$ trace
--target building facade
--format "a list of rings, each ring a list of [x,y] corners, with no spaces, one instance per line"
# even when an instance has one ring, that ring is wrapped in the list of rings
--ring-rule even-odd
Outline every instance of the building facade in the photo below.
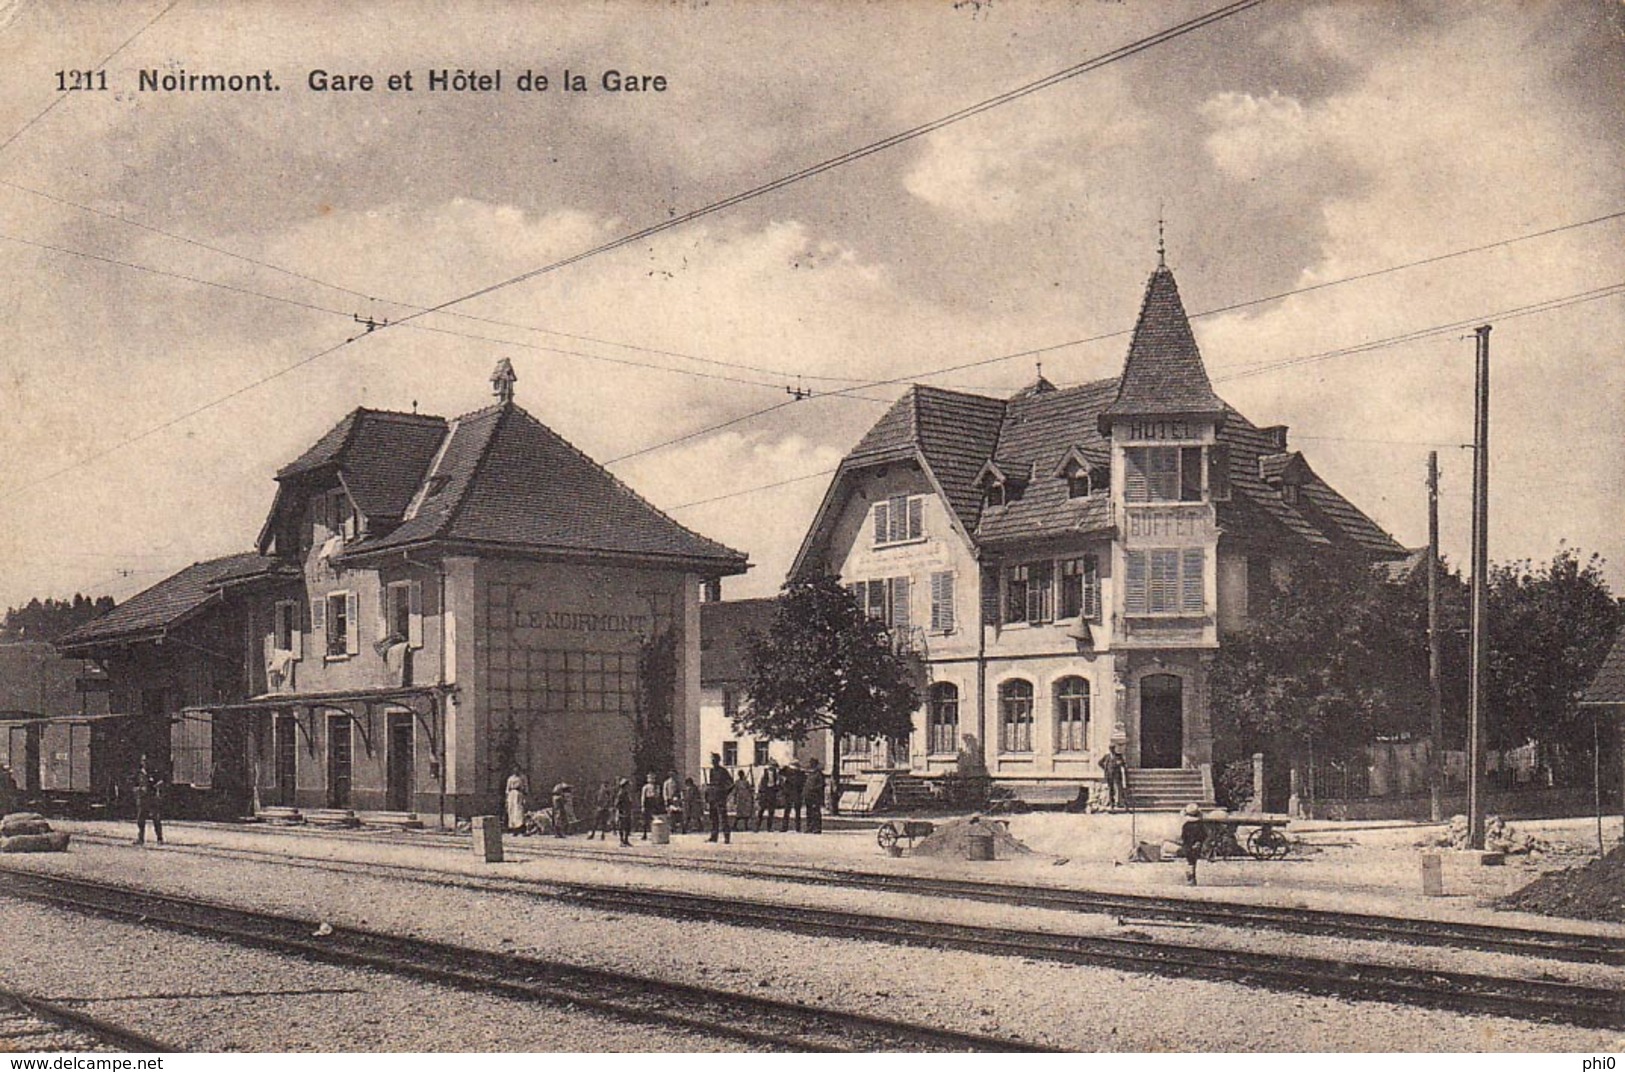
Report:
[[[63,639],[59,648],[99,659],[110,670],[115,696],[164,688],[161,716],[128,706],[116,709],[168,720],[174,781],[212,790],[219,779],[241,780],[252,807],[450,817],[497,812],[508,776],[522,774],[537,795],[563,780],[580,786],[650,768],[699,771],[699,594],[702,584],[746,569],[745,556],[690,531],[661,513],[513,402],[513,372],[504,360],[493,379],[497,404],[455,419],[358,409],[277,474],[278,491],[253,553],[193,566]],[[190,626],[189,648],[215,655],[212,689],[158,685],[178,667],[176,636]],[[193,757],[186,744],[195,738],[211,746],[207,763]]]
[[[1314,474],[1300,453],[1289,450],[1285,427],[1256,427],[1214,395],[1170,269],[1160,264],[1149,280],[1121,377],[1060,390],[1042,377],[1008,400],[915,385],[842,461],[799,552],[795,573],[833,572],[925,667],[924,700],[906,747],[874,742],[842,766],[926,777],[984,772],[1035,799],[1064,796],[1102,779],[1099,759],[1115,744],[1133,772],[1185,772],[1139,777],[1143,786],[1159,779],[1179,795],[1210,794],[1215,721],[1206,696],[1205,665],[1213,652],[1303,555],[1338,554],[1385,562],[1406,554],[1390,536]]]
[[[826,731],[816,731],[800,742],[780,741],[752,737],[735,729],[734,720],[745,700],[747,681],[747,648],[751,634],[765,634],[771,626],[775,601],[769,598],[726,601],[714,600],[700,603],[701,655],[700,743],[701,755],[717,754],[731,771],[751,776],[753,784],[759,783],[761,772],[770,760],[782,766],[814,758],[826,763],[829,749]]]

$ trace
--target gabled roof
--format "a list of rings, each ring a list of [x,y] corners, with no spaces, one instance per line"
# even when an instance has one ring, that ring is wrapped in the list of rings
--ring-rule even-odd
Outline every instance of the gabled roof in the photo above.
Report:
[[[448,429],[445,419],[435,416],[359,408],[350,413],[293,462],[278,470],[277,479],[282,482],[331,466],[338,469],[358,510],[369,518],[392,520],[402,517]]]
[[[1171,271],[1164,265],[1159,265],[1149,279],[1115,399],[1101,415],[1104,422],[1123,416],[1166,415],[1222,415],[1226,408],[1213,391]]]
[[[683,562],[702,569],[735,574],[747,569],[746,555],[692,532],[649,504],[610,473],[511,401],[457,418],[441,451],[422,476],[426,486],[398,527],[377,537],[369,537],[344,549],[345,559],[433,542],[454,542],[535,552],[584,552]]]
[[[703,685],[743,682],[746,676],[747,640],[749,633],[766,634],[772,624],[775,600],[770,598],[701,603],[700,607],[701,663],[700,678]]]
[[[1621,630],[1598,670],[1581,695],[1580,705],[1625,705],[1625,630]]]
[[[54,642],[59,651],[67,652],[89,648],[102,644],[154,638],[190,617],[216,598],[224,586],[264,577],[284,576],[297,578],[298,569],[279,560],[250,552],[227,556],[194,564],[119,604],[102,616],[79,627]]]

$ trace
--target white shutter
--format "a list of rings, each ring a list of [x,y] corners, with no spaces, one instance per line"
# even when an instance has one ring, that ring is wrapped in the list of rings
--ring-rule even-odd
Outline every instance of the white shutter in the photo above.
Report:
[[[1205,593],[1204,576],[1205,554],[1202,548],[1190,548],[1184,550],[1183,555],[1181,583],[1181,611],[1188,614],[1201,614],[1205,609]]]
[[[410,648],[422,648],[423,642],[422,581],[414,580],[409,583],[408,593],[409,605],[409,635],[408,640]]]
[[[903,496],[893,496],[888,500],[889,506],[890,524],[888,542],[900,542],[907,539],[908,515],[908,499]]]
[[[289,613],[291,624],[291,641],[290,646],[294,660],[302,659],[303,655],[303,645],[304,635],[300,602],[294,601],[289,603]]]
[[[1099,570],[1097,556],[1089,555],[1083,558],[1083,573],[1082,612],[1084,619],[1092,621],[1099,620],[1101,616]]]
[[[878,502],[874,508],[874,544],[879,545],[887,543],[889,539],[889,504],[885,502]]]
[[[1129,614],[1145,614],[1148,609],[1148,577],[1146,552],[1141,551],[1127,551],[1125,555],[1125,611]]]
[[[1149,485],[1146,470],[1146,448],[1126,448],[1124,452],[1124,471],[1125,475],[1124,498],[1126,502],[1145,502],[1149,500]]]
[[[907,628],[911,623],[910,603],[911,595],[911,586],[909,577],[899,577],[890,579],[891,597],[891,624],[895,627]]]
[[[955,629],[954,588],[954,574],[950,572],[938,572],[931,575],[931,627],[933,631],[947,633]]]
[[[908,539],[918,539],[923,536],[923,497],[916,496],[908,499],[907,504],[908,526]]]
[[[360,649],[359,640],[359,596],[357,592],[351,591],[346,594],[346,652],[350,655],[357,655]]]

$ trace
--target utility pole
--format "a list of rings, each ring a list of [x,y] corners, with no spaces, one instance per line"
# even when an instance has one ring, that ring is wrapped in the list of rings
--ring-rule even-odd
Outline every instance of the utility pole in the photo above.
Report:
[[[1442,789],[1443,777],[1443,742],[1438,591],[1439,555],[1438,488],[1438,452],[1430,451],[1428,457],[1428,540],[1427,579],[1427,624],[1431,733],[1430,784],[1430,819],[1436,823],[1443,819]]]
[[[1475,328],[1477,356],[1476,369],[1472,546],[1471,631],[1471,661],[1468,734],[1468,799],[1469,847],[1475,850],[1483,850],[1485,841],[1483,713],[1488,664],[1487,614],[1489,447],[1489,401],[1490,389],[1489,340],[1491,325]]]

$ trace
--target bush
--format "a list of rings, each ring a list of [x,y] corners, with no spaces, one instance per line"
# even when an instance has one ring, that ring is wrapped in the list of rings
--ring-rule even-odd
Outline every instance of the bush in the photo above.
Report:
[[[1214,773],[1214,790],[1218,805],[1233,811],[1245,809],[1252,801],[1253,791],[1253,764],[1251,758],[1227,761],[1216,765]]]

